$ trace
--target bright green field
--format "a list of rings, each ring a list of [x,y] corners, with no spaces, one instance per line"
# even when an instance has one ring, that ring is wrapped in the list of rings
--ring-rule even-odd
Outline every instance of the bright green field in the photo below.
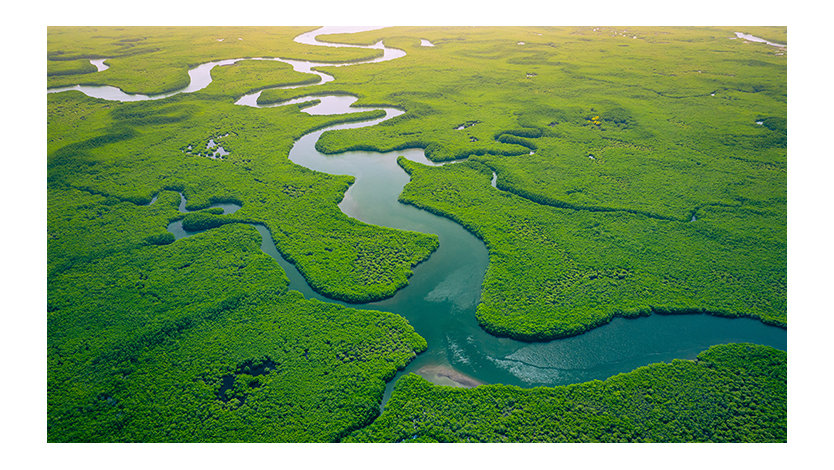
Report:
[[[287,276],[260,248],[260,238],[253,227],[232,223],[171,244],[165,226],[180,217],[178,190],[195,210],[223,200],[242,205],[234,220],[265,224],[283,256],[293,262],[315,290],[335,298],[360,301],[384,298],[407,284],[412,268],[437,249],[437,237],[368,225],[345,216],[337,206],[353,177],[318,174],[286,159],[294,140],[316,128],[377,115],[309,116],[293,106],[257,110],[232,104],[248,91],[312,80],[281,63],[250,61],[213,69],[213,83],[202,91],[150,102],[122,103],[92,99],[76,91],[47,95],[47,299],[48,441],[56,442],[432,440],[445,441],[785,441],[785,353],[744,345],[709,349],[697,361],[655,365],[599,383],[531,390],[494,386],[452,391],[406,375],[384,413],[376,422],[385,382],[427,345],[401,316],[306,300],[287,290]],[[492,334],[536,341],[580,333],[620,315],[700,311],[787,326],[786,51],[732,38],[737,28],[419,28],[409,27],[338,36],[331,40],[402,48],[408,55],[395,61],[327,69],[337,80],[314,88],[264,91],[262,104],[308,94],[340,92],[360,96],[359,105],[397,106],[406,114],[371,128],[325,133],[318,147],[324,152],[422,147],[433,161],[469,158],[469,162],[432,168],[399,160],[412,177],[400,200],[458,221],[486,243],[490,257],[476,318]],[[291,39],[313,28],[98,28],[48,28],[48,87],[107,83],[130,93],[158,93],[185,87],[189,68],[208,61],[242,57],[278,57],[334,62],[374,58],[379,51],[305,46]],[[573,392],[581,393],[584,406],[554,430],[547,416],[562,415]],[[696,391],[728,406],[687,407],[673,398]],[[210,160],[186,150],[203,148],[213,138],[231,153],[223,160]],[[786,44],[786,28],[742,28],[745,32]],[[635,390],[656,390],[651,406],[635,406]],[[97,73],[89,58],[106,58],[110,69]],[[437,421],[415,420],[415,408],[429,410]],[[538,394],[554,397],[544,409],[532,405]],[[604,395],[607,409],[593,413],[587,409]],[[609,414],[625,408],[630,413],[614,423]],[[734,423],[729,430],[710,428],[718,421]],[[415,433],[403,430],[405,421],[414,419]],[[519,422],[503,419],[517,410]],[[420,47],[422,37],[437,47]]]

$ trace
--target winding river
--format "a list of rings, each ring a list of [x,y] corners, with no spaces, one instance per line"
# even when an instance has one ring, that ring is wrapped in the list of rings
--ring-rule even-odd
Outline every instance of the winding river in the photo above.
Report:
[[[321,102],[302,111],[311,114],[330,115],[381,109],[387,113],[384,117],[366,121],[335,125],[306,134],[294,144],[288,158],[295,163],[320,172],[352,175],[356,178],[339,205],[346,215],[370,224],[437,234],[440,242],[438,250],[426,261],[416,267],[408,285],[389,299],[357,305],[327,298],[314,291],[294,266],[281,257],[268,230],[263,225],[253,224],[262,236],[262,250],[278,262],[290,278],[290,289],[299,291],[306,297],[358,308],[388,311],[402,315],[428,343],[428,350],[417,357],[388,384],[383,401],[387,401],[398,376],[413,371],[438,384],[459,386],[498,383],[521,386],[560,385],[605,378],[652,363],[692,358],[711,345],[733,342],[751,342],[787,350],[787,330],[746,318],[733,319],[707,315],[654,315],[633,319],[616,318],[607,324],[575,337],[541,343],[527,343],[489,335],[476,323],[475,312],[489,258],[484,243],[453,221],[398,202],[398,197],[410,176],[395,163],[400,155],[418,163],[435,165],[426,158],[422,149],[409,149],[386,153],[368,152],[347,152],[336,155],[323,155],[315,149],[315,143],[324,132],[372,126],[405,113],[397,109],[352,107],[358,98],[348,95],[311,95],[269,106],[279,106],[314,100]],[[231,59],[203,64],[190,71],[191,83],[184,89],[164,95],[129,95],[114,87],[66,87],[48,92],[78,90],[92,97],[122,101],[163,98],[204,88],[211,82],[210,69],[244,60],[275,60],[291,64],[295,70],[318,75],[322,79],[317,84],[333,81],[333,77],[314,68],[345,66],[396,59],[405,55],[404,51],[385,47],[381,42],[371,46],[344,45],[320,42],[315,37],[321,34],[362,31],[370,28],[323,28],[300,35],[294,40],[305,44],[333,47],[361,47],[383,49],[383,55],[373,60],[340,64],[307,62],[287,59]],[[196,234],[184,230],[180,221],[167,226],[177,239]],[[258,92],[240,98],[236,103],[243,106],[258,107]],[[220,203],[225,213],[235,212],[240,206]],[[180,211],[185,212],[185,198],[181,196]],[[496,186],[497,175],[493,174],[492,187]]]

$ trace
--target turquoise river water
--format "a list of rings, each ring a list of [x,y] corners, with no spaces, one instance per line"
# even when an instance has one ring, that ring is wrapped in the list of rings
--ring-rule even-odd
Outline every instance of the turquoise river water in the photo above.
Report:
[[[539,343],[528,343],[489,335],[476,323],[475,312],[489,258],[484,242],[450,220],[396,201],[409,177],[395,162],[400,154],[415,162],[434,166],[419,148],[386,153],[358,152],[325,155],[315,150],[315,143],[324,132],[371,126],[404,113],[399,109],[353,107],[356,97],[346,95],[334,96],[309,94],[301,98],[271,105],[278,106],[316,100],[321,102],[302,111],[306,113],[332,115],[379,109],[386,111],[386,117],[360,122],[336,125],[306,134],[294,144],[288,158],[295,163],[320,172],[353,175],[356,179],[339,206],[346,215],[370,224],[436,234],[440,242],[438,250],[426,261],[417,266],[407,286],[388,299],[362,304],[348,304],[325,297],[313,290],[294,266],[281,257],[266,227],[254,225],[262,237],[262,249],[279,263],[290,278],[290,288],[308,297],[358,308],[388,311],[403,315],[428,344],[428,349],[414,360],[389,383],[382,402],[387,401],[397,377],[405,373],[414,372],[437,384],[469,387],[487,383],[501,383],[526,387],[567,384],[605,378],[652,363],[694,358],[697,353],[713,345],[732,342],[751,342],[787,350],[787,333],[785,329],[766,325],[757,320],[742,318],[733,319],[707,315],[654,315],[632,319],[615,318],[610,323],[574,337]],[[320,68],[392,60],[406,55],[403,51],[386,47],[380,42],[367,48],[383,49],[383,56],[369,61],[340,64],[329,64],[280,59],[232,59],[200,65],[189,72],[193,82],[183,90],[156,96],[129,95],[114,87],[69,87],[47,90],[53,92],[76,90],[97,98],[124,101],[159,99],[204,88],[211,82],[210,68],[231,64],[241,60],[274,60],[290,63],[298,71],[317,74],[322,79],[318,84],[334,80]],[[321,34],[358,31],[362,29],[323,28],[300,36],[295,41],[311,45],[333,47],[360,47],[320,42],[315,37]],[[182,230],[182,222],[174,222],[167,227],[177,239],[196,234]],[[259,92],[241,97],[236,103],[243,106],[258,107]],[[222,203],[225,214],[233,212],[240,206]],[[179,210],[185,212],[184,197]]]

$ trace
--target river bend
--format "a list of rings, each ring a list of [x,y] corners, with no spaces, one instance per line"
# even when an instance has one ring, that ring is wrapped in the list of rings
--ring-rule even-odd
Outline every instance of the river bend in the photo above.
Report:
[[[316,171],[356,177],[339,206],[346,215],[370,224],[435,234],[439,237],[439,248],[429,259],[416,267],[408,285],[389,299],[361,304],[351,304],[327,298],[314,291],[294,266],[281,257],[268,230],[263,225],[253,224],[262,236],[262,250],[278,262],[290,279],[290,289],[299,291],[306,297],[358,308],[388,311],[403,315],[428,344],[428,349],[414,360],[387,385],[383,402],[387,401],[397,377],[412,371],[438,384],[461,386],[495,383],[523,386],[560,385],[602,379],[652,363],[692,358],[711,345],[733,342],[751,342],[787,350],[787,335],[784,329],[766,325],[757,320],[742,318],[733,319],[707,315],[654,315],[633,319],[616,318],[607,324],[575,337],[540,343],[529,343],[491,336],[476,323],[475,312],[489,258],[484,243],[452,220],[398,202],[398,196],[411,177],[395,163],[398,156],[426,165],[436,165],[426,158],[422,149],[409,149],[392,152],[348,152],[326,156],[315,149],[315,143],[324,132],[371,126],[403,114],[402,110],[384,107],[354,107],[357,97],[348,95],[309,95],[289,101],[259,106],[259,92],[241,97],[235,104],[253,107],[283,106],[318,100],[318,104],[302,110],[308,114],[333,115],[381,109],[387,114],[381,118],[332,126],[308,133],[297,140],[289,154],[290,161]],[[161,95],[129,95],[114,87],[65,87],[47,92],[78,90],[94,98],[122,101],[165,98],[178,93],[189,93],[206,87],[211,81],[210,69],[244,60],[274,60],[290,64],[296,71],[319,75],[318,83],[274,88],[295,88],[326,83],[334,78],[318,69],[392,60],[406,55],[404,51],[385,47],[382,42],[369,46],[339,44],[317,41],[316,36],[326,33],[356,32],[375,28],[324,28],[299,35],[295,40],[305,44],[328,47],[360,47],[382,49],[383,55],[373,60],[338,64],[309,62],[278,58],[231,59],[206,63],[189,70],[190,84],[184,89]],[[174,222],[167,227],[177,239],[195,234],[183,230],[181,222]],[[224,213],[231,213],[240,206],[223,203]],[[184,196],[179,211],[186,212]],[[493,172],[492,187],[498,177]]]

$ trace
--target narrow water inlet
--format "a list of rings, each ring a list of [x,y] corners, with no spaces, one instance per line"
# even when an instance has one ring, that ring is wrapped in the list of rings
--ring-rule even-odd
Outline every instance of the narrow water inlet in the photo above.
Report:
[[[325,27],[298,36],[293,40],[303,44],[336,47],[351,47],[375,49],[383,49],[383,55],[373,59],[343,63],[316,62],[279,58],[264,58],[260,57],[227,59],[203,63],[189,70],[189,85],[182,89],[156,95],[134,94],[129,94],[116,87],[110,86],[86,85],[79,85],[51,88],[47,88],[47,93],[56,93],[75,90],[81,92],[90,97],[112,101],[139,101],[164,99],[180,93],[191,93],[204,89],[212,82],[211,71],[214,67],[231,65],[244,60],[269,60],[281,62],[291,65],[296,72],[318,75],[322,79],[318,83],[287,86],[277,86],[273,89],[291,89],[326,83],[333,80],[333,76],[312,69],[322,67],[338,67],[373,63],[396,59],[405,56],[406,52],[399,49],[385,47],[381,42],[371,46],[347,45],[319,42],[314,37],[323,34],[343,32],[338,28]],[[255,103],[263,90],[240,98],[236,104],[251,105]],[[348,28],[352,32],[379,29],[375,27],[369,28]]]
[[[96,67],[97,68],[97,72],[100,72],[109,69],[108,65],[104,64],[104,61],[109,59],[90,59],[90,63]]]
[[[780,48],[785,48],[788,46],[784,44],[774,43],[769,41],[752,35],[739,32],[735,32],[736,38],[742,39],[753,42],[757,42],[764,43],[768,45]]]

